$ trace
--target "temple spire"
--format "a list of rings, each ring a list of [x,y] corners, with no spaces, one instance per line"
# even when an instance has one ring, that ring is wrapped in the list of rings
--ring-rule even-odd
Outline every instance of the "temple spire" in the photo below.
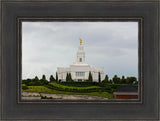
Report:
[[[80,37],[80,45],[82,45],[82,39]]]

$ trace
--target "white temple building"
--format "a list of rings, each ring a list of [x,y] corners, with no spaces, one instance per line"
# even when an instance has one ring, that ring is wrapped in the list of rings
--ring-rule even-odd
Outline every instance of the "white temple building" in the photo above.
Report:
[[[58,67],[57,70],[58,75],[58,79],[62,81],[66,81],[66,77],[67,73],[71,73],[72,80],[77,81],[84,81],[88,79],[89,73],[90,72],[91,72],[93,80],[94,81],[98,82],[99,73],[100,71],[101,80],[105,79],[104,78],[104,68],[97,68],[93,67],[87,63],[85,61],[85,56],[84,47],[82,45],[82,39],[80,39],[80,46],[78,47],[77,56],[77,61],[73,64],[68,67],[69,68],[62,67]]]

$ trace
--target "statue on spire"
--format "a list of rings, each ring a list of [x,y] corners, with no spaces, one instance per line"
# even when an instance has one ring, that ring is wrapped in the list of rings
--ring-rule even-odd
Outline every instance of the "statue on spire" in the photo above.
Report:
[[[82,39],[80,37],[80,45],[82,45]]]

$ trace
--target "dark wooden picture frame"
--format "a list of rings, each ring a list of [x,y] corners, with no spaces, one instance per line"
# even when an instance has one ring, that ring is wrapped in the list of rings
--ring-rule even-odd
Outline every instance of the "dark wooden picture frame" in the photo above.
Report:
[[[17,55],[19,55],[19,67],[18,71],[19,75],[19,80],[17,80],[18,86],[18,103],[29,103],[27,102],[34,103],[142,103],[143,101],[142,95],[143,91],[143,89],[142,82],[143,84],[142,67],[143,63],[142,61],[143,59],[141,58],[143,53],[142,54],[143,47],[142,45],[143,41],[142,36],[142,32],[143,18],[138,17],[134,18],[109,18],[111,17],[103,18],[82,18],[84,17],[78,18],[23,18],[19,17],[17,18],[18,28],[18,42],[19,48],[18,52],[21,52]],[[139,52],[138,55],[139,56],[138,59],[139,64],[137,66],[140,68],[136,71],[139,71],[138,75],[139,75],[138,81],[139,79],[138,90],[138,99],[118,99],[100,100],[65,100],[59,99],[53,100],[49,99],[43,100],[36,99],[38,100],[23,100],[21,95],[22,91],[21,88],[22,80],[21,82],[22,68],[22,56],[22,35],[22,22],[68,22],[66,21],[71,22],[137,22],[138,24],[138,48],[137,48]]]
[[[158,110],[159,102],[158,98],[159,90],[158,80],[159,78],[159,63],[158,56],[159,58],[158,18],[159,6],[159,1],[139,1],[135,2],[127,1],[128,2],[120,1],[78,1],[74,2],[74,1],[18,1],[1,1],[2,15],[2,22],[1,20],[2,28],[1,57],[2,64],[1,67],[1,85],[2,89],[1,96],[1,101],[2,119],[25,120],[25,119],[34,120],[52,120],[50,119],[59,120],[121,120],[141,119],[148,120],[158,120],[159,108]],[[99,17],[102,20],[112,18],[112,21],[120,19],[129,20],[135,18],[140,18],[139,31],[139,52],[139,77],[141,81],[140,85],[140,100],[135,101],[135,100],[114,101],[106,102],[102,101],[98,102],[92,101],[87,102],[85,101],[80,102],[76,101],[58,101],[53,103],[53,101],[41,101],[37,103],[39,101],[28,101],[28,102],[20,100],[20,85],[19,83],[21,79],[21,41],[19,41],[21,37],[19,33],[22,27],[18,25],[22,18],[26,20],[29,19],[34,21],[38,18],[40,20],[52,20],[58,18],[57,20],[66,20],[69,18],[80,20],[97,20]]]

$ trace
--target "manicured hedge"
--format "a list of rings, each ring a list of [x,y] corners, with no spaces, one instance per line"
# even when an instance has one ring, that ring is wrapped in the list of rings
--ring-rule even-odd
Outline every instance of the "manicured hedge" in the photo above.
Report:
[[[105,86],[112,88],[112,89],[116,89],[120,86],[124,86],[129,84],[108,84]]]
[[[69,86],[74,87],[83,87],[96,86],[104,86],[104,84],[96,82],[60,82],[61,85]]]
[[[48,83],[50,84],[46,85],[47,87],[53,89],[61,91],[74,92],[104,92],[105,90],[106,89],[98,86],[81,87],[71,87],[58,84],[54,83]]]
[[[46,87],[57,90],[61,91],[72,92],[106,92],[113,93],[113,91],[115,91],[119,86],[124,85],[128,85],[126,84],[105,84],[94,82],[63,82],[63,85],[61,85],[62,83],[59,84],[55,83],[50,83],[47,85],[46,86]],[[71,86],[72,84],[74,86]],[[78,84],[79,86],[79,87],[77,86]],[[70,86],[68,86],[69,84]]]

